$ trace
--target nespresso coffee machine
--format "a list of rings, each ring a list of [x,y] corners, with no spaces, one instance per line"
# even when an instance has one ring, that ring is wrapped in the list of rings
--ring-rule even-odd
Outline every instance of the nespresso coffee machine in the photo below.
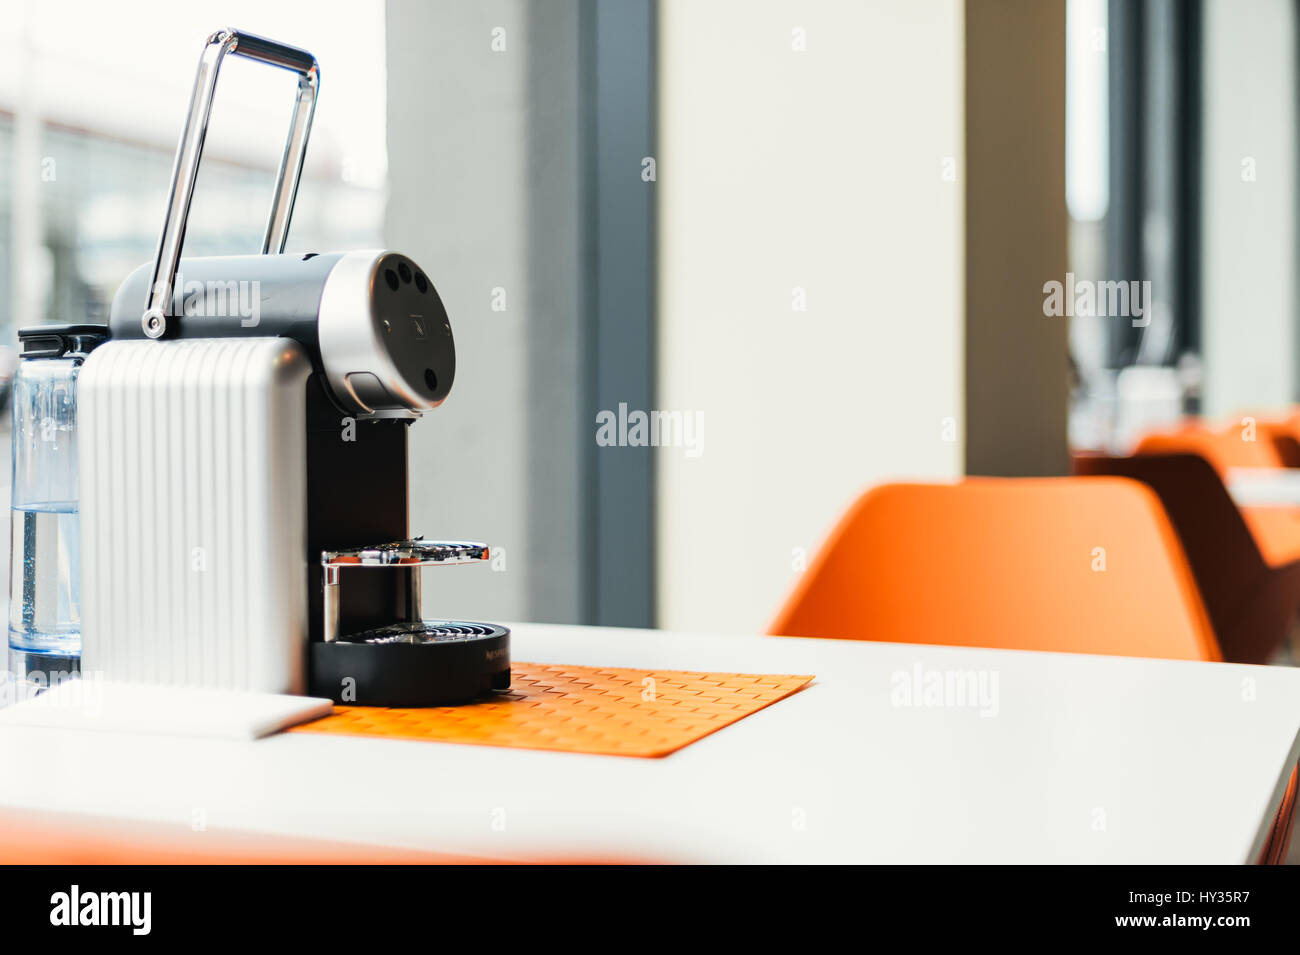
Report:
[[[215,32],[205,45],[172,175],[170,197],[155,261],[126,278],[111,304],[110,337],[87,357],[78,384],[82,550],[82,669],[115,680],[320,695],[345,703],[408,706],[459,702],[509,686],[509,631],[497,625],[423,619],[420,596],[422,567],[485,561],[489,551],[481,544],[409,537],[407,430],[446,399],[455,377],[455,347],[446,309],[426,272],[404,254],[386,251],[285,254],[285,244],[317,96],[319,67],[308,52],[232,30]],[[181,259],[181,248],[221,61],[230,53],[298,73],[297,96],[260,255]]]

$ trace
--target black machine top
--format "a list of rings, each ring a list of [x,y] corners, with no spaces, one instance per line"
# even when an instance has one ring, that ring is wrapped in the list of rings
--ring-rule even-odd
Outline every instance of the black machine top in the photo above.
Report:
[[[109,326],[102,324],[50,324],[20,328],[17,333],[22,358],[58,358],[67,355],[85,355],[110,337]]]

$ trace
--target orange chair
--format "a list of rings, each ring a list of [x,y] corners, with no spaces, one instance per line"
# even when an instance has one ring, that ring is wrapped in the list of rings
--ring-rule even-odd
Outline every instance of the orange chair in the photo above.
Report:
[[[1292,408],[1287,410],[1265,409],[1245,411],[1236,418],[1239,435],[1248,420],[1254,423],[1257,437],[1272,442],[1284,467],[1300,467],[1300,409]]]
[[[1252,440],[1245,440],[1252,433],[1235,423],[1218,432],[1196,422],[1189,422],[1177,428],[1148,434],[1137,445],[1133,456],[1192,454],[1201,455],[1225,480],[1232,468],[1285,468],[1300,460],[1300,444],[1287,426],[1257,418]],[[1251,506],[1241,508],[1241,513],[1265,560],[1274,566],[1300,560],[1300,509],[1284,506]]]
[[[883,485],[863,494],[842,519],[768,631],[773,634],[1031,650],[1047,650],[1212,661],[1220,660],[1219,648],[1177,536],[1152,489],[1122,477],[1028,479],[970,479],[955,485]],[[1260,861],[1275,863],[1285,858],[1295,809],[1297,774],[1294,770]]]
[[[1256,428],[1253,433],[1253,440],[1248,440],[1252,433],[1238,424],[1231,424],[1220,431],[1196,421],[1188,421],[1175,428],[1149,433],[1140,440],[1134,452],[1139,455],[1192,453],[1202,455],[1223,476],[1232,468],[1272,468],[1285,466],[1283,453],[1279,448],[1275,433],[1270,427]]]
[[[1228,662],[1267,663],[1286,639],[1300,604],[1300,555],[1278,559],[1277,548],[1268,553],[1260,547],[1258,526],[1252,526],[1247,514],[1234,503],[1221,477],[1204,457],[1197,454],[1150,454],[1116,457],[1095,453],[1078,453],[1072,458],[1075,474],[1121,476],[1139,480],[1154,490],[1180,539],[1224,657]]]
[[[770,629],[775,634],[1204,660],[1219,660],[1218,646],[1178,539],[1155,495],[1140,483],[1119,478],[976,479],[953,485],[883,485],[864,494],[842,520]]]
[[[1266,418],[1257,418],[1258,431],[1271,439],[1283,466],[1289,468],[1300,467],[1300,416],[1279,420],[1270,420]]]

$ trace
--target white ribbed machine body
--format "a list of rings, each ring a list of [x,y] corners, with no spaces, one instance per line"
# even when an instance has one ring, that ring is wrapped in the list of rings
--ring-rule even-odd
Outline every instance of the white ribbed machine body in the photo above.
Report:
[[[307,612],[305,383],[311,369],[302,347],[286,338],[228,338],[172,341],[109,341],[91,352],[78,381],[83,646],[82,670],[112,680],[287,693],[303,693]]]

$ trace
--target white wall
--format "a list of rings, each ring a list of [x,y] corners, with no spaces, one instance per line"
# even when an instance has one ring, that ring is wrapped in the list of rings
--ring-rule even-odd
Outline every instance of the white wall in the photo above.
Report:
[[[1249,3],[1208,0],[1205,7],[1204,158],[1202,181],[1204,206],[1202,282],[1206,413],[1217,416],[1296,401],[1295,272],[1296,268],[1295,11],[1291,0],[1253,0]],[[1254,181],[1243,180],[1243,160],[1254,161]]]
[[[754,632],[766,627],[795,580],[794,549],[816,550],[834,520],[864,487],[888,478],[953,478],[962,466],[962,6],[953,0],[780,2],[664,0],[660,7],[659,202],[659,408],[704,413],[703,455],[660,448],[658,479],[658,624],[664,628]],[[792,310],[793,287],[806,289],[807,312]],[[944,157],[956,159],[957,181],[944,181]],[[944,441],[942,422],[955,418],[957,441]],[[806,52],[794,52],[795,29],[806,31]]]

